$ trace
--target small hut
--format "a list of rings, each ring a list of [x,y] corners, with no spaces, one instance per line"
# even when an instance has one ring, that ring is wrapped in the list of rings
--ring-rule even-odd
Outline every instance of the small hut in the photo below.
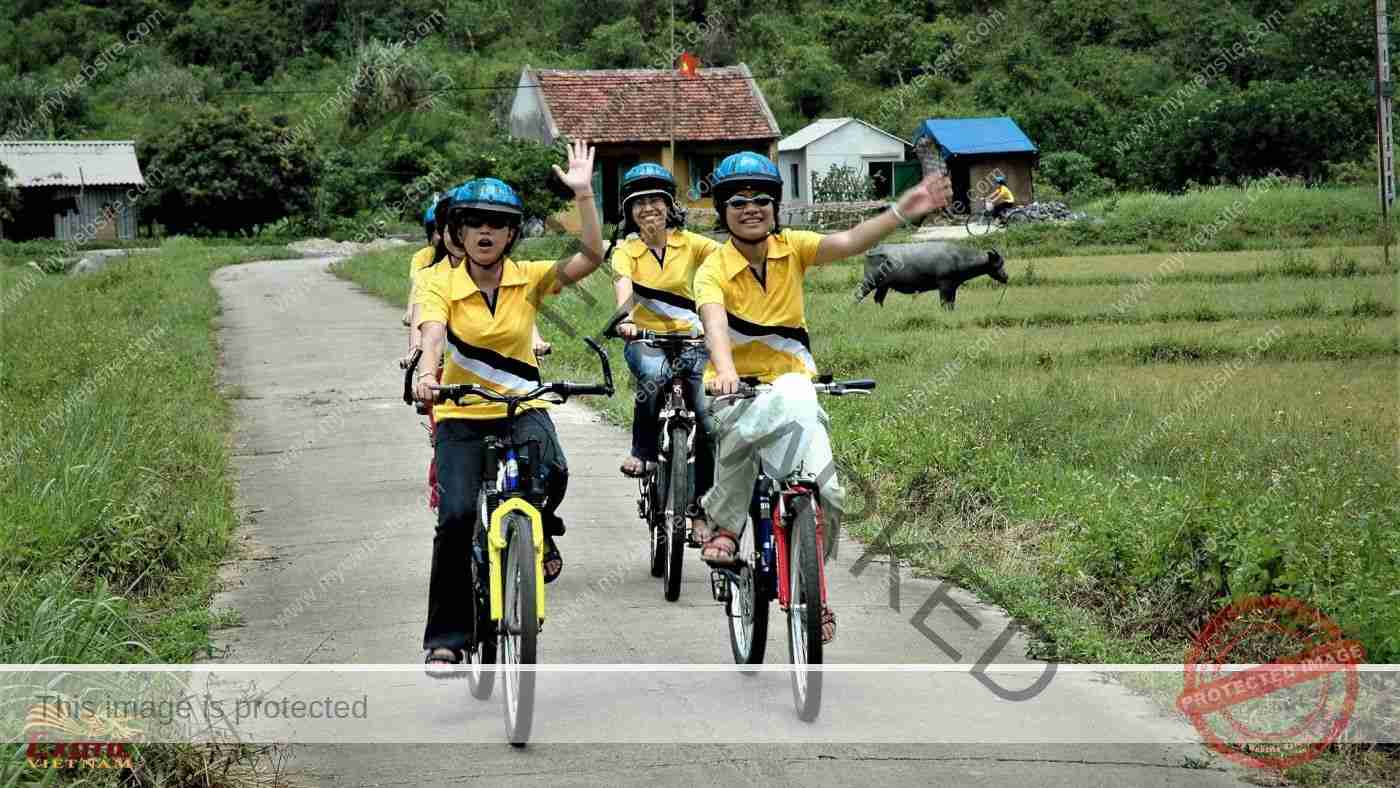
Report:
[[[1,237],[11,240],[50,238],[67,241],[122,240],[136,238],[138,222],[136,201],[145,191],[146,183],[137,160],[133,141],[16,141],[0,143],[0,161],[15,173],[11,181],[20,191],[20,210],[14,222],[5,224]]]
[[[984,117],[980,118],[928,119],[919,125],[913,137],[915,148],[925,139],[936,148],[947,166],[952,183],[955,203],[979,210],[981,201],[994,189],[993,178],[997,173],[1004,174],[1018,205],[1034,201],[1033,173],[1038,161],[1038,148],[1010,117]]]

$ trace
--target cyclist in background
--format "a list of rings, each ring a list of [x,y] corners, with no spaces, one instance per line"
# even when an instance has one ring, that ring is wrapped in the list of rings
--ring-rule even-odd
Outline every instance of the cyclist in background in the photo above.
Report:
[[[594,151],[584,142],[570,145],[567,173],[554,166],[555,175],[573,191],[580,216],[583,251],[566,260],[514,261],[508,254],[520,236],[524,205],[511,187],[495,178],[478,178],[455,190],[442,236],[464,253],[465,265],[436,267],[417,288],[418,323],[423,335],[423,353],[429,360],[447,354],[441,380],[446,385],[470,383],[504,394],[525,393],[541,380],[532,345],[533,328],[540,300],[592,273],[603,261],[602,237],[591,188]],[[506,405],[469,397],[460,402],[435,404],[435,457],[441,497],[434,540],[427,619],[423,642],[427,664],[461,664],[474,619],[467,579],[473,533],[478,524],[477,498],[483,472],[483,446],[486,438],[506,428]],[[568,468],[545,402],[522,403],[516,422],[515,439],[538,444],[540,455],[534,464],[544,483],[548,497],[543,509],[545,582],[552,582],[562,571],[563,561],[553,538],[565,532],[557,511],[567,488]],[[420,402],[434,403],[439,380],[431,365],[418,373],[414,394]]]
[[[670,171],[654,163],[641,163],[624,173],[621,185],[621,220],[610,244],[610,263],[619,278],[614,282],[617,306],[630,310],[629,318],[618,325],[618,333],[627,341],[623,354],[636,381],[631,453],[620,466],[623,474],[639,478],[658,458],[659,416],[664,384],[676,373],[685,375],[687,398],[698,419],[695,446],[695,482],[690,501],[685,502],[694,540],[703,542],[709,535],[696,531],[699,497],[709,490],[713,477],[713,457],[705,425],[702,377],[709,355],[702,349],[687,350],[680,360],[681,370],[670,369],[664,351],[634,342],[640,330],[700,336],[701,328],[690,284],[702,260],[720,246],[713,239],[685,230],[685,216],[675,201],[676,183]],[[637,233],[618,246],[617,236]]]
[[[403,322],[409,327],[409,344],[407,353],[400,363],[400,368],[406,368],[413,353],[421,347],[421,340],[415,317],[415,296],[419,278],[439,259],[438,250],[444,246],[437,228],[437,216],[440,209],[445,218],[447,207],[451,201],[451,191],[445,196],[434,195],[426,207],[423,219],[427,245],[412,256],[409,266],[410,289]]]
[[[1003,218],[1005,213],[1014,208],[1015,203],[1013,194],[1007,185],[1007,180],[1005,176],[999,174],[994,177],[994,183],[998,186],[988,198],[986,205],[988,211],[992,217],[999,220]]]
[[[724,158],[710,179],[720,227],[730,233],[729,240],[706,259],[697,272],[693,286],[711,357],[703,378],[711,395],[735,394],[742,377],[754,377],[774,388],[711,414],[717,453],[714,483],[701,507],[712,529],[701,558],[716,566],[735,566],[739,538],[747,522],[754,483],[760,470],[759,451],[779,442],[786,468],[765,467],[764,471],[781,479],[801,466],[817,477],[819,498],[827,521],[836,521],[844,504],[844,492],[835,473],[826,420],[810,380],[817,374],[805,321],[803,278],[811,268],[861,254],[899,227],[951,202],[951,187],[945,175],[931,175],[903,194],[890,209],[843,232],[827,234],[779,228],[782,177],[772,161],[756,152],[743,152]],[[834,638],[836,620],[829,608],[823,610],[822,640]]]

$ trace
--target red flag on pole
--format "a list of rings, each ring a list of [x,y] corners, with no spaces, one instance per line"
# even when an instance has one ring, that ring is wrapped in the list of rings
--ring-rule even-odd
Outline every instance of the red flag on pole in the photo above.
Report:
[[[683,76],[689,77],[693,77],[697,76],[699,64],[698,58],[693,54],[686,52],[681,55],[679,59],[678,69]]]

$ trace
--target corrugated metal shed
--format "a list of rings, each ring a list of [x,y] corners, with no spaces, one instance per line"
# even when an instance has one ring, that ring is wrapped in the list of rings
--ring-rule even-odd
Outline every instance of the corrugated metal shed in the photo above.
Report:
[[[135,238],[137,234],[138,213],[135,206],[129,204],[124,190],[116,187],[97,186],[84,189],[61,187],[54,190],[54,196],[60,199],[70,197],[77,203],[78,212],[53,213],[53,237],[59,240],[91,241],[96,240],[127,240]]]
[[[922,137],[931,136],[938,144],[944,158],[957,155],[993,154],[1000,153],[1037,153],[1038,149],[1010,117],[988,117],[983,118],[929,119],[920,124],[913,137],[916,143]]]
[[[16,142],[0,142],[0,160],[17,174],[11,181],[22,188],[53,186],[125,186],[145,184],[135,152],[134,141],[95,141],[73,142],[45,141],[20,141]]]

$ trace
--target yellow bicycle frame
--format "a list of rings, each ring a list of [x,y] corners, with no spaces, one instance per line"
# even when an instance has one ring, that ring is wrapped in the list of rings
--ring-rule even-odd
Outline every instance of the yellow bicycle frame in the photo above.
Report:
[[[533,539],[537,610],[538,619],[542,622],[545,618],[545,591],[543,563],[544,543],[541,512],[522,498],[511,498],[504,502],[492,513],[488,534],[488,558],[490,574],[490,612],[493,621],[500,621],[503,616],[503,590],[501,553],[508,545],[504,532],[504,516],[513,511],[523,512],[531,520]]]

